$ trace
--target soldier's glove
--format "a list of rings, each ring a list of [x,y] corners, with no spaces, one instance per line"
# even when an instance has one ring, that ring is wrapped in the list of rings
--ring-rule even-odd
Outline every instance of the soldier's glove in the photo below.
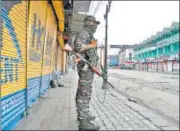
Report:
[[[70,44],[67,44],[65,45],[63,50],[68,51],[72,51],[72,48],[68,45]]]
[[[91,40],[90,44],[88,45],[90,49],[91,48],[95,48],[97,45],[97,40],[93,40],[95,39]]]
[[[79,63],[81,60],[78,56],[77,58],[76,56],[75,63]]]

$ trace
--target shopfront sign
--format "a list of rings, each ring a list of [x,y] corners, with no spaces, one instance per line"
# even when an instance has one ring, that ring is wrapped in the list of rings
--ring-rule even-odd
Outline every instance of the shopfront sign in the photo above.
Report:
[[[170,55],[169,59],[167,60],[174,60],[175,59],[175,55]]]

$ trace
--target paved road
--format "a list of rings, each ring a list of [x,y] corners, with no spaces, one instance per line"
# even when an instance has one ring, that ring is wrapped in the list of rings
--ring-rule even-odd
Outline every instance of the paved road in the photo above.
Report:
[[[136,99],[140,103],[147,106],[152,109],[156,110],[159,113],[170,118],[171,119],[177,121],[175,122],[179,122],[179,80],[177,75],[167,74],[158,73],[144,72],[133,71],[125,70],[113,70],[115,69],[107,71],[110,75],[109,74],[109,79],[113,84],[116,88],[118,90],[124,93],[130,97],[132,97]],[[156,83],[158,82],[170,82],[168,83]]]
[[[135,79],[135,82],[140,84],[143,85],[151,86],[151,88],[154,88],[166,91],[167,92],[172,93],[178,95],[179,95],[179,75],[173,74],[166,74],[151,72],[146,72],[130,70],[111,69],[110,69],[108,72],[110,76],[118,76],[122,79],[133,78]],[[129,79],[131,80],[133,79]]]
[[[155,82],[158,81],[158,82],[160,81],[165,82],[163,81],[170,82],[176,82],[174,83],[178,84],[179,76],[180,75],[174,74],[165,74],[161,73],[149,72],[144,71],[128,70],[112,69],[110,69],[109,68],[108,73],[116,73],[127,77],[131,77],[141,79],[147,81]]]
[[[132,102],[128,101],[128,99],[116,91],[112,89],[107,90],[104,98],[105,91],[101,89],[102,84],[102,80],[99,78],[95,78],[91,104],[90,107],[92,114],[96,116],[95,122],[101,126],[101,130],[130,130],[134,129],[136,130],[140,129],[141,130],[145,129],[158,130],[174,129],[175,130],[179,129],[178,125],[172,121],[169,120],[147,108]],[[65,84],[65,88],[60,88],[50,89],[45,96],[44,96],[29,110],[30,114],[28,118],[25,118],[21,124],[15,130],[38,130],[42,129],[51,130],[77,130],[76,112],[75,103],[75,94],[77,87],[77,73],[69,70],[69,74],[64,76],[61,80]]]

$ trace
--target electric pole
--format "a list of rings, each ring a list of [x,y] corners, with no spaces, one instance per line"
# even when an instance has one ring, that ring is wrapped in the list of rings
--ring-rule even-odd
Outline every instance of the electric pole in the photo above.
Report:
[[[113,2],[109,0],[107,5],[106,6],[106,11],[104,16],[105,22],[105,51],[104,66],[104,70],[105,78],[104,79],[102,88],[105,89],[107,89],[108,88],[107,83],[107,55],[108,41],[108,14],[110,10],[111,2]]]

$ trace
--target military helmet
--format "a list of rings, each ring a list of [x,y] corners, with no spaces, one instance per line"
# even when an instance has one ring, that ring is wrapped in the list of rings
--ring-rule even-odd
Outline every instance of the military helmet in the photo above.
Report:
[[[97,22],[96,23],[97,25],[101,23],[100,22],[96,20],[94,16],[91,16],[89,15],[84,18],[84,22],[91,21]]]

